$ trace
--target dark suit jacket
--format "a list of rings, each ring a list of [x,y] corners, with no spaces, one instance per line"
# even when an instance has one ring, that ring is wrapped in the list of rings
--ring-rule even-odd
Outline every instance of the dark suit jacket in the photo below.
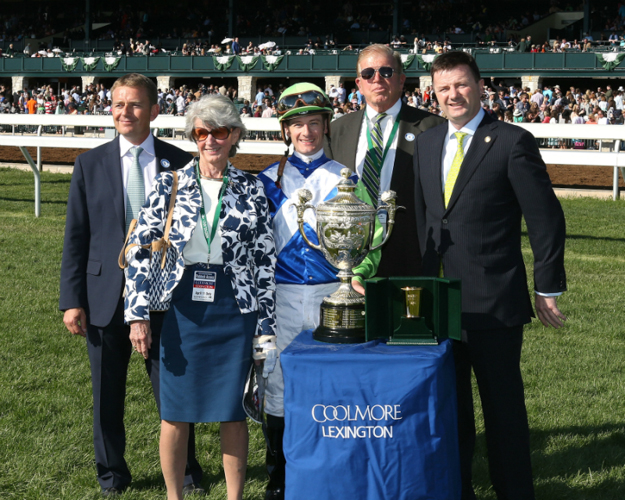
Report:
[[[415,214],[413,210],[414,196],[413,190],[414,180],[412,166],[412,158],[415,142],[414,138],[410,141],[405,138],[408,133],[417,136],[424,131],[446,121],[440,117],[403,104],[402,103],[396,155],[390,189],[396,192],[398,205],[406,208],[397,211],[395,225],[391,237],[382,250],[382,256],[376,276],[382,277],[397,276],[415,276],[421,274],[421,265],[416,226]],[[326,155],[355,171],[356,167],[356,155],[363,118],[364,110],[345,115],[331,124],[331,141],[326,146]]]
[[[518,326],[529,322],[533,312],[527,285],[526,273],[521,250],[521,218],[525,218],[534,258],[534,278],[536,290],[545,293],[562,292],[566,290],[564,263],[565,221],[561,207],[553,191],[550,180],[533,136],[519,127],[494,120],[486,115],[479,126],[464,160],[447,209],[445,210],[441,177],[443,145],[448,128],[446,124],[427,131],[417,139],[414,158],[415,180],[415,203],[425,275],[437,276],[442,258],[445,277],[462,279],[462,324],[464,329],[486,329]]]
[[[85,309],[89,323],[98,327],[109,325],[122,294],[124,273],[118,266],[117,260],[125,238],[125,215],[119,142],[117,138],[110,142],[78,156],[74,166],[67,207],[66,227],[61,272],[60,301],[59,310],[81,307]],[[173,170],[182,167],[192,159],[192,155],[155,137],[154,144],[158,171],[164,170],[160,160],[168,160]]]

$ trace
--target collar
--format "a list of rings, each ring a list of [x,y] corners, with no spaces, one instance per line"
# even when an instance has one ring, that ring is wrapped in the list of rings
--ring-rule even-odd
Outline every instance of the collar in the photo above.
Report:
[[[304,163],[309,164],[318,159],[324,154],[324,150],[322,147],[318,152],[313,155],[310,156],[301,154],[296,151],[294,152],[293,156],[298,156],[296,157],[304,162]]]
[[[388,116],[392,117],[393,121],[396,119],[401,109],[402,102],[399,98],[396,103],[392,107],[385,111]],[[371,107],[367,105],[366,110],[366,115],[369,121],[372,121],[379,113]]]
[[[307,177],[320,166],[328,162],[329,160],[324,153],[323,147],[319,152],[312,156],[308,156],[302,155],[296,152],[289,158],[289,163],[295,167],[305,178]]]
[[[143,152],[148,152],[151,156],[155,156],[154,141],[154,136],[150,133],[143,143],[139,145],[143,150]],[[120,157],[124,157],[129,151],[135,145],[131,143],[122,135],[119,136]]]
[[[453,138],[456,132],[463,132],[473,136],[476,132],[479,126],[485,115],[483,108],[480,109],[474,118],[472,119],[459,130],[454,127],[451,122],[448,122],[448,132],[447,134],[448,138]]]

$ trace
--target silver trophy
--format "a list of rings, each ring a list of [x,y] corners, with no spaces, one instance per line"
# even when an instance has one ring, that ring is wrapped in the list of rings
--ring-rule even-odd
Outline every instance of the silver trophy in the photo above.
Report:
[[[354,195],[356,185],[349,179],[351,172],[347,167],[341,170],[342,179],[337,185],[338,193],[334,198],[315,207],[309,203],[312,198],[311,192],[306,189],[298,189],[297,194],[299,200],[295,205],[297,210],[299,231],[308,245],[322,252],[327,261],[340,271],[337,275],[341,282],[337,291],[322,300],[320,326],[313,332],[313,338],[320,341],[335,343],[356,343],[365,341],[365,298],[353,289],[351,282],[354,276],[352,269],[360,264],[370,251],[376,250],[386,243],[392,232],[396,209],[396,193],[388,190],[382,194],[380,204],[377,209],[363,202]],[[313,209],[316,214],[317,223],[316,232],[320,245],[313,244],[307,237],[304,230],[304,214],[307,209]],[[376,216],[383,218],[385,213],[387,217],[386,230],[383,240],[379,245],[373,246]]]

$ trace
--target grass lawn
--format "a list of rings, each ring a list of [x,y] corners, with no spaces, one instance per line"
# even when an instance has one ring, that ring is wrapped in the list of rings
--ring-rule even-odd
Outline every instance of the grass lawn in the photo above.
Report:
[[[90,375],[84,339],[67,334],[57,307],[65,209],[70,175],[42,173],[42,217],[34,218],[33,173],[0,168],[0,408],[0,499],[99,499],[92,448]],[[569,320],[563,330],[545,329],[537,320],[526,329],[523,363],[537,498],[552,500],[622,500],[625,496],[625,302],[622,287],[625,282],[625,202],[584,199],[561,200],[567,217],[567,268],[569,291],[558,302]],[[126,418],[128,438],[127,459],[134,476],[133,486],[122,498],[129,499],[165,498],[158,456],[159,421],[142,362],[133,356],[129,375]],[[203,483],[212,499],[225,499],[225,487],[219,451],[218,425],[202,424],[197,427],[198,456],[207,474]],[[263,499],[264,481],[264,441],[257,425],[251,429],[248,477],[245,499]],[[478,499],[495,499],[488,477],[483,426],[478,418],[479,435],[475,469]],[[524,238],[524,252],[529,266],[532,259],[528,240]]]

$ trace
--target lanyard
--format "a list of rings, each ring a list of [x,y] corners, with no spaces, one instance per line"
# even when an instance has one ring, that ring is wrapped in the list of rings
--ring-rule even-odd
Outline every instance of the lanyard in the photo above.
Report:
[[[371,158],[378,173],[380,173],[386,157],[391,145],[393,142],[397,132],[399,124],[401,110],[397,116],[390,135],[389,139],[386,144],[382,157],[381,161],[378,165],[377,159],[377,155],[371,155]],[[368,127],[367,134],[368,150],[374,149],[374,147],[371,138],[371,132]]]
[[[200,188],[201,204],[200,211],[203,233],[208,245],[208,262],[210,263],[211,242],[213,241],[218,226],[222,203],[223,198],[228,181],[228,178],[225,174],[223,177],[222,186],[219,193],[219,197],[213,220],[213,224],[210,232],[209,232],[207,219],[204,202],[204,194],[201,185],[201,176],[199,166],[199,161],[195,164],[196,168],[197,181]]]

